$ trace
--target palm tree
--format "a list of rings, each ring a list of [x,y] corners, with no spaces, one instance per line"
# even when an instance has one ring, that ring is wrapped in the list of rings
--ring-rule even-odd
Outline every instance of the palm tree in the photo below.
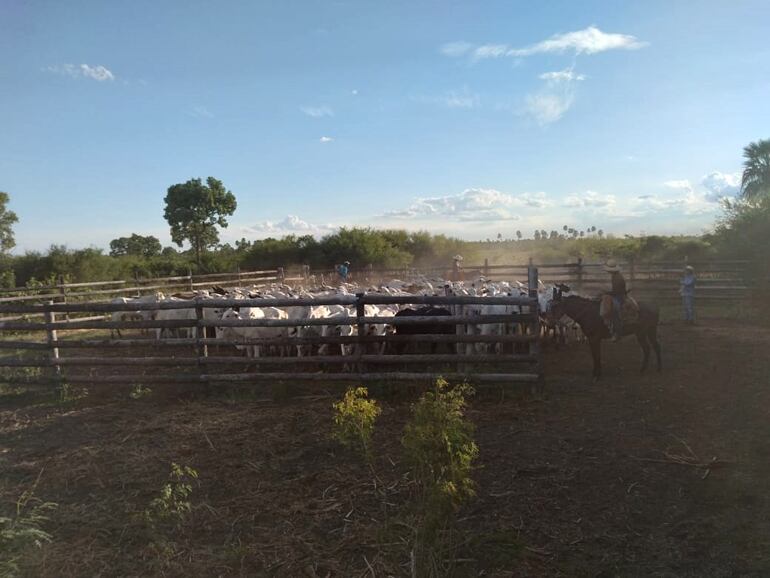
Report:
[[[753,142],[744,148],[743,156],[745,157],[740,191],[743,198],[749,201],[756,200],[765,195],[770,195],[770,139],[766,139]]]

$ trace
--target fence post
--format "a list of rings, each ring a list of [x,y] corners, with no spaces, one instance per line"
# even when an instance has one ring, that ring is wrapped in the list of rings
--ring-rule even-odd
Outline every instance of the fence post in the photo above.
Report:
[[[60,274],[58,279],[59,281],[59,291],[61,295],[61,303],[67,303],[67,289],[65,285],[65,279],[63,274]],[[69,313],[65,313],[65,321],[69,321]]]
[[[277,272],[278,279],[280,283],[280,284],[284,284],[285,280],[285,275],[284,268],[282,267],[278,267]]]
[[[206,337],[205,330],[205,326],[201,323],[204,319],[203,307],[201,305],[201,298],[195,297],[196,324],[195,328],[196,334],[196,347],[197,363],[199,378],[204,385],[204,391],[208,394],[210,391],[208,380],[204,380],[202,376],[207,372],[208,367],[205,360],[208,356],[208,345],[200,340]]]
[[[489,262],[488,258],[485,258],[484,261],[484,266],[483,268],[485,280],[489,275]]]
[[[576,280],[577,290],[578,291],[582,292],[583,284],[583,271],[584,273],[583,265],[583,261],[582,257],[578,257],[577,266]]]
[[[365,294],[361,292],[362,293],[356,293],[356,304],[357,326],[358,341],[356,345],[356,356],[357,360],[356,367],[357,371],[361,374],[365,373],[364,363],[361,361],[361,357],[364,353],[365,344],[361,338],[366,335],[366,325],[363,320],[365,316],[365,309],[364,298]]]
[[[193,291],[194,287],[193,286],[193,277],[191,268],[188,268],[188,287],[189,291]]]
[[[59,355],[59,349],[53,345],[57,340],[57,330],[49,327],[47,330],[47,341],[51,349],[51,360],[53,364],[54,372],[55,376],[57,379],[61,378],[61,367],[58,363]],[[48,307],[54,304],[53,300],[47,302],[44,312],[44,316],[46,324],[51,324],[55,322],[55,313]]]
[[[531,324],[532,335],[537,338],[533,341],[529,342],[529,353],[536,358],[535,366],[535,370],[538,376],[538,381],[533,387],[533,394],[537,394],[542,388],[544,380],[543,362],[540,344],[540,335],[541,329],[540,322],[539,299],[534,306],[533,317]],[[538,285],[539,281],[537,268],[533,266],[528,266],[528,296],[537,300],[538,296]]]
[[[240,265],[237,265],[236,268],[236,272],[237,276],[238,286],[240,286],[241,282],[241,272]]]

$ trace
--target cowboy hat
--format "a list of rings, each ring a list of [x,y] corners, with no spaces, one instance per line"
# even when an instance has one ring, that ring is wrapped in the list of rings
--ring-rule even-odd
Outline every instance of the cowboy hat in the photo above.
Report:
[[[694,271],[694,267],[691,265],[687,265],[686,267],[685,265],[685,270],[688,271]]]
[[[605,272],[611,273],[620,271],[620,268],[615,261],[616,260],[610,259],[605,264],[604,268]]]
[[[462,256],[458,254],[453,257],[453,260],[458,261],[462,261],[463,259],[463,257]]]
[[[345,262],[342,264],[347,265],[349,266],[350,265],[350,261],[344,261]]]

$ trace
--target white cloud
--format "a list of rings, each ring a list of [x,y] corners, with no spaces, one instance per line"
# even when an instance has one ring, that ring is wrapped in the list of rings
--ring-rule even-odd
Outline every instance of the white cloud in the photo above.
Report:
[[[329,117],[334,116],[334,114],[331,108],[325,105],[319,106],[301,106],[300,108],[301,112],[308,116],[315,118]]]
[[[359,90],[357,89],[354,89],[350,91],[353,96],[357,96],[359,94]]]
[[[443,54],[450,57],[457,57],[462,56],[472,49],[473,45],[467,42],[461,41],[456,42],[452,42],[444,44],[438,50]]]
[[[107,81],[111,81],[115,80],[115,75],[108,69],[101,65],[92,66],[87,64],[73,65],[75,64],[64,64],[62,65],[55,65],[47,67],[47,71],[76,78],[89,78],[100,82]]]
[[[548,72],[540,74],[539,78],[543,80],[550,81],[563,82],[580,81],[585,80],[586,76],[581,74],[575,74],[571,68],[565,70]]]
[[[568,52],[575,55],[586,54],[594,54],[611,50],[633,50],[645,47],[648,43],[638,40],[635,36],[617,33],[607,33],[594,26],[590,26],[584,29],[561,34],[557,34],[545,40],[523,48],[514,48],[507,44],[486,44],[475,46],[466,42],[454,42],[445,44],[440,47],[440,52],[447,56],[456,58],[470,55],[473,60],[506,57],[522,57],[545,53],[563,53]]]
[[[594,26],[590,26],[582,30],[561,34],[557,34],[546,40],[525,48],[513,49],[508,52],[507,56],[526,56],[539,53],[554,53],[573,52],[577,54],[595,54],[601,52],[620,49],[627,50],[640,49],[648,43],[639,41],[635,36],[615,33],[606,33]]]
[[[506,44],[489,44],[487,45],[481,45],[473,50],[473,60],[479,60],[489,58],[496,58],[505,56],[510,49]]]
[[[458,108],[471,109],[480,106],[480,99],[479,95],[470,91],[466,86],[458,90],[450,90],[438,96],[418,96],[411,98],[415,101],[427,104],[437,104],[449,108]]]
[[[614,195],[610,194],[604,195],[595,191],[589,190],[582,193],[570,195],[565,198],[563,206],[573,208],[610,208],[616,206],[616,199]]]
[[[461,91],[449,90],[443,97],[443,103],[450,108],[473,108],[479,105],[480,100],[478,94],[470,93],[466,87]]]
[[[335,140],[331,137],[325,136],[321,136],[319,140],[322,143],[329,143],[334,141]]]
[[[688,216],[698,215],[715,212],[719,207],[719,198],[710,193],[699,192],[687,178],[664,181],[663,186],[673,191],[667,194],[647,194],[638,196],[631,204],[632,210],[641,215],[666,212],[673,212]]]
[[[526,96],[526,112],[537,120],[539,124],[544,125],[552,123],[558,120],[567,112],[574,102],[574,95],[570,93],[564,94],[559,94],[544,92],[533,94]]]
[[[388,217],[409,219],[422,218],[435,218],[443,220],[451,220],[463,222],[519,220],[521,211],[528,211],[545,208],[553,204],[544,192],[526,193],[518,195],[513,195],[493,189],[471,188],[457,194],[435,197],[421,198],[405,209],[386,212],[384,216]]]
[[[197,105],[199,106],[194,106],[190,108],[187,112],[188,115],[197,118],[213,118],[214,116],[205,106]]]
[[[726,174],[718,171],[714,171],[704,176],[701,181],[701,184],[706,191],[706,199],[713,202],[717,202],[724,198],[733,197],[737,195],[740,190],[741,178],[741,172],[730,173]]]
[[[680,180],[672,180],[666,181],[662,184],[665,186],[672,189],[681,190],[687,192],[693,192],[693,187],[689,180],[685,179]]]
[[[575,89],[576,83],[585,79],[584,75],[575,73],[572,67],[559,71],[547,72],[538,76],[545,81],[545,85],[537,92],[527,95],[525,102],[525,112],[531,116],[541,125],[549,124],[559,120],[571,107],[575,99]]]
[[[264,221],[248,227],[243,227],[244,232],[251,234],[262,235],[269,235],[306,234],[319,235],[324,234],[336,229],[336,226],[329,224],[314,224],[304,220],[295,215],[287,215],[282,221]]]

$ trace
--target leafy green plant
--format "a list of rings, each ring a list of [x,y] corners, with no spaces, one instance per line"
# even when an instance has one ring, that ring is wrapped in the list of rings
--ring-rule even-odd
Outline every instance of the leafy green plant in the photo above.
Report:
[[[62,382],[58,390],[58,399],[59,403],[64,404],[73,402],[83,398],[87,397],[89,392],[87,388],[79,387],[74,386],[66,382]]]
[[[364,387],[348,388],[342,400],[334,404],[334,416],[333,437],[347,447],[360,449],[366,458],[370,458],[370,442],[374,429],[374,424],[381,411],[377,401],[368,399],[368,390]]]
[[[144,513],[145,520],[154,526],[156,522],[172,522],[179,525],[193,508],[189,499],[193,491],[193,484],[198,478],[198,471],[188,466],[181,466],[176,463],[172,462],[168,482],[161,488],[160,495],[151,501],[148,508]]]
[[[15,504],[15,512],[10,516],[0,516],[0,576],[16,576],[19,572],[19,562],[26,550],[31,547],[41,548],[44,544],[52,541],[52,535],[41,528],[48,520],[47,513],[58,507],[57,503],[45,502],[34,497],[34,491],[37,485],[37,480],[32,488],[24,492]]]
[[[465,418],[466,398],[475,392],[467,383],[453,387],[440,377],[413,407],[411,420],[406,426],[402,444],[417,486],[416,501],[416,531],[413,555],[417,574],[424,576],[444,576],[448,571],[445,565],[446,553],[451,547],[455,512],[464,503],[475,496],[475,485],[471,477],[473,463],[478,456],[478,448],[473,439],[473,425]]]
[[[152,389],[144,386],[140,384],[136,384],[129,393],[129,397],[132,399],[137,400],[150,395],[152,393]]]

